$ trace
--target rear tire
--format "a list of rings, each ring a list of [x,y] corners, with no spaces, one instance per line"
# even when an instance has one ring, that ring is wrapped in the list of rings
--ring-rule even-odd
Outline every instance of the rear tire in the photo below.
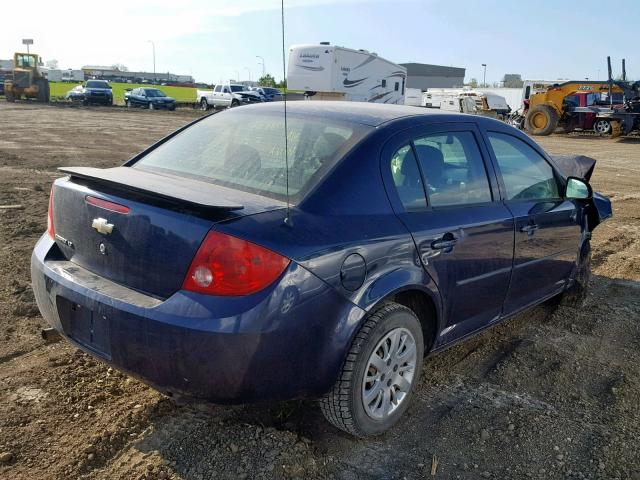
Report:
[[[45,79],[41,79],[37,81],[38,90],[36,99],[40,103],[47,103],[48,101],[48,83]]]
[[[559,117],[555,109],[548,105],[537,105],[529,110],[525,119],[525,126],[527,131],[534,135],[549,135],[554,132],[558,125]]]
[[[320,401],[321,410],[326,419],[337,428],[358,437],[381,434],[396,424],[408,407],[413,393],[413,388],[418,381],[422,367],[424,352],[424,343],[421,325],[413,311],[402,305],[395,303],[386,303],[369,316],[356,335],[348,352],[342,369],[332,391],[325,395]]]
[[[131,103],[129,99],[128,98],[125,102],[125,107],[127,108],[131,108]]]
[[[148,107],[149,110],[154,110],[155,108],[152,102],[149,102]]]
[[[608,120],[600,119],[595,122],[593,128],[594,132],[598,134],[599,135],[611,135],[612,131],[612,126],[610,121]]]

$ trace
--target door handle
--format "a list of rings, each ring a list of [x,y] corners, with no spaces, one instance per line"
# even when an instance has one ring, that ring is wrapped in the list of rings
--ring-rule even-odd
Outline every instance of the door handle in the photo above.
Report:
[[[457,239],[452,236],[445,235],[442,239],[434,240],[431,244],[431,249],[443,250],[446,252],[450,252],[457,243]]]
[[[534,234],[537,229],[539,229],[538,225],[532,223],[524,226],[520,228],[520,232],[526,233],[530,236]]]

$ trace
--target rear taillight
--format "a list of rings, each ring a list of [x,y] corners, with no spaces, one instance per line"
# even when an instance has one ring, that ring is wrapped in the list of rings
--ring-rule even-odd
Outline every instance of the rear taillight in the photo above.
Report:
[[[50,237],[55,240],[55,231],[53,219],[54,197],[54,187],[52,186],[50,194],[48,210],[47,221],[47,232]]]
[[[190,266],[182,287],[185,290],[213,295],[230,296],[248,295],[259,291],[265,288],[275,281],[289,264],[290,260],[270,250],[239,238],[218,232],[210,231],[205,238]]]

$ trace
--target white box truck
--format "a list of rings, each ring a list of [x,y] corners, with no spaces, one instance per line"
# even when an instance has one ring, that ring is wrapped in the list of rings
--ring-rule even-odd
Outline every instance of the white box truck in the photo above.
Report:
[[[357,50],[331,45],[326,41],[319,44],[303,45],[295,45],[290,48],[287,79],[287,90],[304,91],[308,100],[339,100],[396,104],[405,104],[405,96],[406,68],[378,56],[365,50]]]

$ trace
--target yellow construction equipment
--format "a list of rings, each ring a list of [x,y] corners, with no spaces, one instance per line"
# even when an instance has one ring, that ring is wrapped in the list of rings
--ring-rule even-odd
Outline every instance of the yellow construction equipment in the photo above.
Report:
[[[11,73],[6,76],[4,84],[5,97],[8,102],[13,102],[23,96],[44,103],[49,102],[50,94],[48,81],[42,74],[39,69],[42,64],[41,58],[37,54],[25,53],[14,53],[14,67]]]
[[[526,130],[535,135],[549,135],[555,131],[558,126],[560,120],[565,113],[566,106],[565,101],[566,98],[578,92],[607,93],[624,93],[623,88],[616,84],[611,84],[606,81],[602,82],[596,81],[569,81],[564,83],[551,85],[545,92],[538,93],[531,96],[529,102],[529,108],[525,118],[525,126]]]
[[[608,80],[603,82],[597,81],[570,81],[560,84],[551,85],[546,91],[535,94],[530,97],[524,123],[526,130],[535,135],[548,135],[553,133],[559,125],[570,131],[575,121],[580,119],[580,115],[586,114],[595,119],[594,129],[597,125],[605,126],[613,138],[640,129],[640,81],[634,82],[627,81],[625,59],[622,60],[622,71],[621,80],[614,80],[612,75],[611,58],[607,56]],[[608,102],[581,106],[572,105],[567,99],[578,92],[589,93],[607,93]],[[614,103],[614,95],[622,96]]]

